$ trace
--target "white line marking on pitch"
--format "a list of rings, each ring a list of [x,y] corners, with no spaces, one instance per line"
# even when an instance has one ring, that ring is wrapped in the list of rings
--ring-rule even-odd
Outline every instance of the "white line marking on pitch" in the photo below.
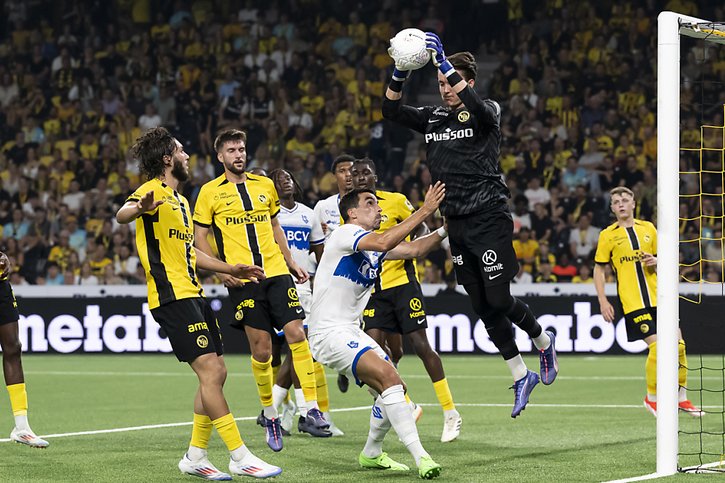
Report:
[[[159,424],[96,430],[40,435],[43,438],[57,438],[126,432],[185,426],[190,426],[194,422],[183,422]],[[640,409],[641,405],[585,405],[563,404],[529,404],[528,407],[559,408],[569,408],[630,409],[635,408]],[[501,404],[495,403],[456,403],[457,406],[468,407],[511,407],[510,403]],[[355,411],[370,410],[370,405],[352,407],[331,409],[331,412],[351,412]],[[238,417],[234,419],[237,421],[251,421],[256,420],[257,416],[251,416],[249,417]],[[423,406],[438,406],[438,403],[419,403]],[[10,442],[10,438],[2,438],[0,443]]]
[[[132,372],[116,371],[31,371],[26,370],[24,374],[31,375],[74,376],[117,376],[140,377],[184,377],[195,378],[196,376],[191,372],[154,372],[136,371]],[[590,380],[594,381],[609,380],[615,381],[624,380],[630,380],[635,381],[644,380],[644,376],[560,376],[556,379],[563,380]],[[511,379],[510,375],[449,375],[446,379]],[[403,374],[403,379],[429,379],[429,376],[420,374],[408,375]],[[252,376],[252,373],[229,372],[227,376],[236,377],[243,377]],[[328,374],[327,378],[336,378],[337,374]],[[720,380],[720,377],[703,378]]]

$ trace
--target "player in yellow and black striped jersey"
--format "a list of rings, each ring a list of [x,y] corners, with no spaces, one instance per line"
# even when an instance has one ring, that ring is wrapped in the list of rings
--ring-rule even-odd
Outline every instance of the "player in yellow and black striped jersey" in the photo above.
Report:
[[[281,473],[281,469],[266,463],[252,454],[243,442],[222,390],[226,375],[221,337],[216,317],[203,296],[203,290],[196,274],[196,266],[209,270],[227,273],[252,280],[264,277],[262,268],[239,264],[234,266],[194,250],[194,235],[189,203],[178,191],[179,185],[189,179],[188,157],[180,143],[163,128],[154,128],[142,135],[133,147],[133,155],[139,160],[141,171],[150,179],[134,192],[116,214],[118,223],[136,222],[136,239],[139,255],[146,274],[151,315],[164,330],[178,359],[189,364],[198,377],[199,385],[194,402],[194,413],[191,443],[187,452],[177,465],[182,472],[210,479],[232,479],[229,475],[216,469],[207,458],[208,441],[214,426],[230,452],[230,471],[236,474],[245,474],[250,465],[260,468],[254,476],[272,476]]]
[[[10,404],[14,417],[15,425],[10,435],[11,440],[37,448],[45,448],[50,444],[36,435],[29,426],[27,413],[28,409],[28,402],[21,356],[22,349],[19,337],[19,314],[15,297],[10,283],[8,279],[11,267],[10,261],[5,253],[0,252],[0,347],[2,351],[4,380],[10,399]]]
[[[461,418],[455,407],[440,357],[431,347],[426,334],[427,322],[423,294],[418,279],[414,260],[383,260],[382,268],[375,282],[374,290],[363,314],[364,329],[381,347],[385,347],[387,339],[393,361],[396,365],[402,356],[402,345],[400,337],[392,338],[385,336],[392,334],[405,334],[413,344],[416,353],[421,360],[433,383],[436,394],[444,412],[444,426],[441,442],[453,441],[460,434]],[[380,207],[382,211],[380,227],[376,232],[382,233],[411,216],[415,209],[403,194],[377,190],[376,166],[370,158],[355,159],[352,168],[353,185],[355,189],[367,189],[374,190]],[[405,240],[409,241],[412,236],[408,235]]]
[[[216,139],[214,145],[218,160],[224,165],[224,174],[202,186],[195,205],[194,216],[196,244],[200,251],[211,253],[211,247],[206,237],[211,231],[215,239],[220,258],[231,263],[253,263],[264,268],[266,279],[257,284],[245,284],[243,280],[228,276],[220,276],[228,289],[231,301],[236,307],[234,327],[244,329],[252,352],[251,363],[263,410],[260,420],[266,430],[268,446],[276,451],[282,450],[282,437],[278,411],[272,400],[273,373],[272,366],[272,336],[277,337],[273,329],[283,330],[292,354],[293,364],[303,390],[309,423],[323,430],[329,427],[317,405],[316,385],[312,357],[302,323],[305,316],[297,295],[292,273],[300,284],[309,279],[308,273],[295,262],[288,248],[286,237],[276,217],[280,209],[280,202],[272,179],[246,173],[246,133],[232,129],[222,132]],[[331,436],[328,430],[323,436]]]
[[[595,258],[594,279],[602,315],[606,321],[612,323],[615,319],[615,310],[605,295],[605,266],[610,263],[616,275],[618,297],[623,309],[628,341],[643,339],[648,345],[649,351],[646,363],[646,371],[647,394],[644,400],[645,408],[656,416],[656,365],[657,323],[656,296],[657,232],[655,226],[650,222],[634,218],[636,204],[633,192],[625,187],[618,187],[611,190],[611,198],[610,207],[616,217],[616,222],[600,232]],[[680,387],[679,400],[679,408],[694,416],[701,416],[702,412],[687,399],[686,389],[687,379],[687,365],[685,343],[679,330],[679,383]]]

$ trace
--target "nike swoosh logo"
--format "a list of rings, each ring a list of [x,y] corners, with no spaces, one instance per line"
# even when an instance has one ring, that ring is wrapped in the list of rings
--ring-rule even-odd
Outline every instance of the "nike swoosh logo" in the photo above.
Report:
[[[417,324],[419,324],[419,325],[424,323],[426,319],[424,318],[419,320],[418,319]]]
[[[226,205],[228,206],[234,203],[234,201],[230,201],[232,202],[227,202]]]
[[[297,313],[301,313],[304,311],[301,309],[297,309],[296,311]]]
[[[314,375],[314,372],[307,372],[307,374],[308,376],[313,375]]]
[[[489,276],[489,280],[492,280],[502,275],[500,272],[499,274],[495,275]]]
[[[428,123],[435,123],[441,121],[441,119],[430,119],[429,118]]]
[[[177,207],[172,207],[172,210],[176,211],[176,210],[180,209]]]

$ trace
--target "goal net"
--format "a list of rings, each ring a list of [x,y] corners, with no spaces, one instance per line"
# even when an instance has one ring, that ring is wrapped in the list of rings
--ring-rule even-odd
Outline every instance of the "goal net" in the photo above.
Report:
[[[725,246],[723,242],[723,218],[725,214],[725,122],[725,23],[705,20],[664,11],[659,17],[658,48],[658,280],[658,367],[657,474],[666,476],[678,470],[690,472],[725,472],[725,340],[721,341],[715,354],[689,354],[687,388],[678,387],[677,327],[700,322],[679,320],[679,303],[706,303],[709,295],[723,295],[723,277],[725,273]],[[689,398],[705,412],[702,418],[678,417],[678,393],[685,389]]]

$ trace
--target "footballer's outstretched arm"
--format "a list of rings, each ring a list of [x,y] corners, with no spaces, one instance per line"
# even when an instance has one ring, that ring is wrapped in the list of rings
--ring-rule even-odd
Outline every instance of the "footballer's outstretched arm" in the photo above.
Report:
[[[418,238],[411,242],[404,241],[394,248],[386,253],[385,260],[392,260],[411,259],[426,255],[433,250],[440,246],[441,242],[447,237],[447,232],[442,228]]]
[[[377,233],[373,232],[363,237],[358,244],[358,250],[366,250],[384,252],[391,250],[407,237],[411,231],[437,210],[445,195],[445,185],[439,181],[434,186],[430,187],[426,195],[424,203],[422,207],[400,223],[381,233]]]

